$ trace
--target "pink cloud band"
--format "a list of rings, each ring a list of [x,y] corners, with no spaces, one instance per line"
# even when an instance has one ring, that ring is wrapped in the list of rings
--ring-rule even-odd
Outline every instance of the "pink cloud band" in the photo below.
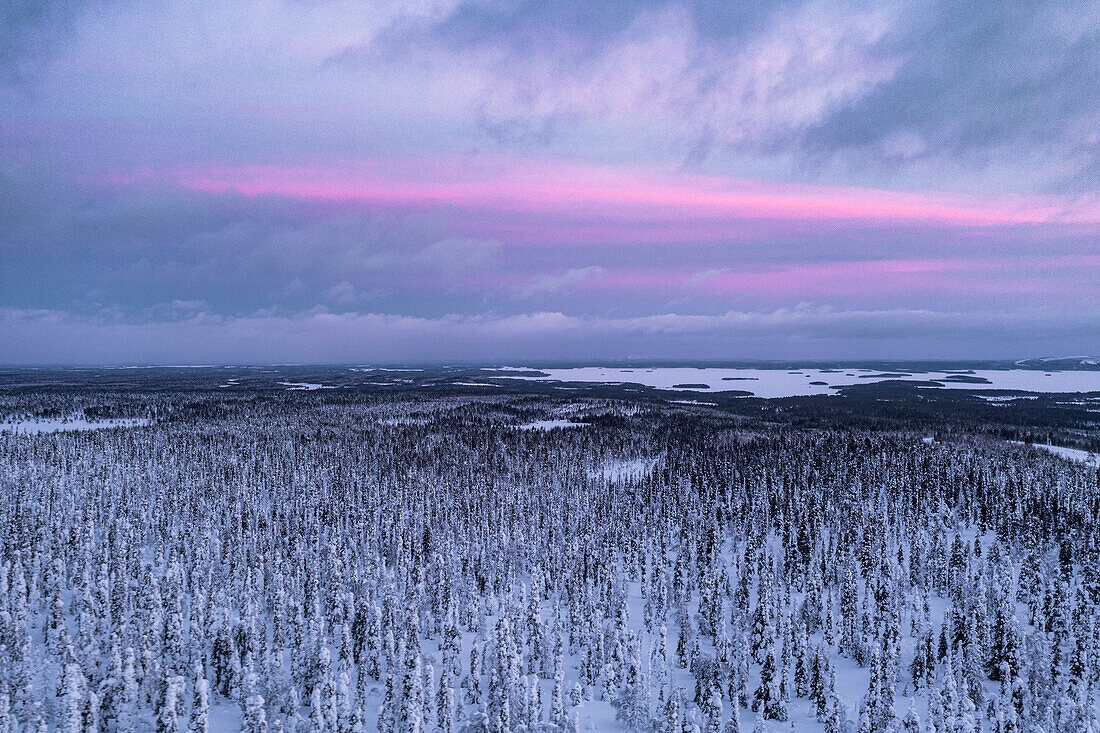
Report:
[[[577,226],[614,239],[619,227],[635,230],[648,224],[666,236],[693,238],[716,235],[744,220],[774,219],[807,221],[862,220],[881,222],[936,222],[953,225],[980,226],[1049,223],[1100,223],[1100,200],[1067,201],[1037,196],[976,197],[967,195],[900,192],[840,186],[781,184],[730,178],[569,164],[554,161],[501,157],[487,161],[439,160],[345,162],[322,167],[294,165],[228,166],[189,166],[171,171],[166,175],[175,185],[211,193],[235,193],[246,196],[275,196],[314,201],[407,207],[446,206],[496,213],[521,213],[535,218],[552,213],[560,227],[562,214],[576,218]]]

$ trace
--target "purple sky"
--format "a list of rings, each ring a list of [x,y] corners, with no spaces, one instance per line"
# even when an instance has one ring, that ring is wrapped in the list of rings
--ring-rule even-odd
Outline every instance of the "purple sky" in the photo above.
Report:
[[[499,2],[222,2],[61,2],[14,0],[0,12],[0,363],[147,363],[671,359],[1013,358],[1100,352],[1100,8],[1095,2],[1022,4],[999,2]]]

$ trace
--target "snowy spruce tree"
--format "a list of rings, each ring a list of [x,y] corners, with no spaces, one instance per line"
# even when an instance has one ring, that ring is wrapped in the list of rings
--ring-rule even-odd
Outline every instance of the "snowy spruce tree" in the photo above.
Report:
[[[1095,509],[1100,479],[1092,469],[996,437],[928,443],[910,421],[887,431],[866,423],[788,423],[782,413],[732,415],[709,407],[591,397],[249,392],[95,392],[99,407],[173,414],[143,429],[0,437],[0,733],[10,730],[204,730],[235,716],[250,731],[492,731],[656,730],[662,733],[819,728],[835,733],[860,731],[1046,733],[1096,729],[1100,584]],[[34,392],[0,395],[6,414],[66,409],[90,396]],[[567,414],[583,418],[584,428],[525,430],[517,425]]]

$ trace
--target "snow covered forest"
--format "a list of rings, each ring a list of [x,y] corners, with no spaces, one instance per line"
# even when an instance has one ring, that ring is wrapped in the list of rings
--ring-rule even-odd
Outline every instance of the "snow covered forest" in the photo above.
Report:
[[[1100,673],[1100,470],[1002,440],[932,440],[915,431],[807,427],[729,416],[708,408],[647,401],[510,396],[347,395],[316,392],[61,397],[55,410],[149,421],[108,428],[0,435],[0,731],[379,731],[383,733],[638,731],[701,733],[824,731],[831,733],[1080,733],[1097,730],[1096,694]],[[4,417],[34,414],[43,406],[5,397]]]

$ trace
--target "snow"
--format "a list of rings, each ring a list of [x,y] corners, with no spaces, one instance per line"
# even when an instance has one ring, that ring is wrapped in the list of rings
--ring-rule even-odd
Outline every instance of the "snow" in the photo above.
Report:
[[[1027,445],[1042,450],[1049,452],[1071,461],[1097,466],[1100,466],[1100,453],[1094,453],[1082,450],[1047,444],[1032,443]],[[1019,445],[1025,445],[1017,441],[1010,441]]]
[[[541,420],[519,425],[519,428],[525,430],[549,430],[557,428],[563,428],[582,427],[588,425],[585,423],[573,422],[568,420],[560,419],[552,419],[548,420]]]
[[[310,391],[322,389],[334,389],[335,387],[328,385],[304,382],[278,382],[278,384],[288,387],[292,391]]]
[[[21,420],[0,423],[0,432],[9,432],[21,435],[32,435],[78,431],[145,426],[151,424],[150,420],[142,418],[120,418],[96,420],[89,420],[83,417],[69,417],[67,418],[45,418]]]
[[[1071,355],[1073,356],[1055,357],[1042,357],[1034,361],[1045,362],[1077,361],[1080,363],[1090,365],[1096,365],[1100,364],[1100,358],[1086,355]],[[1015,363],[1022,363],[1029,360],[1021,360]]]
[[[636,480],[644,477],[651,473],[657,462],[657,458],[632,458],[607,461],[597,469],[589,472],[591,477],[596,477],[615,482],[621,482],[625,480]]]
[[[715,391],[745,391],[761,398],[774,398],[837,394],[836,387],[873,383],[890,380],[921,382],[945,379],[952,375],[984,379],[987,383],[944,381],[940,389],[1010,390],[1043,393],[1100,392],[1100,371],[1064,371],[1046,372],[1023,369],[995,370],[941,370],[885,373],[879,370],[851,369],[846,371],[806,368],[793,372],[781,369],[676,367],[641,370],[607,367],[574,367],[538,370],[547,376],[513,376],[509,378],[537,381],[549,381],[621,384],[634,383],[664,390],[687,391],[691,389],[674,385],[703,384]]]
[[[397,417],[395,418],[382,419],[376,424],[388,426],[402,426],[425,425],[429,422],[424,418],[402,417]]]
[[[305,507],[337,507],[338,511],[349,511],[353,502],[361,502],[369,494],[341,490],[349,485],[339,474],[327,472],[344,461],[362,461],[365,466],[376,453],[389,462],[390,457],[410,456],[419,463],[414,482],[434,488],[422,494],[430,503],[441,497],[454,503],[452,506],[442,502],[428,505],[428,509],[455,506],[466,496],[465,476],[495,479],[481,488],[491,500],[487,505],[508,509],[514,506],[527,508],[508,515],[508,522],[495,525],[486,535],[492,542],[479,539],[477,531],[467,534],[484,556],[502,561],[494,566],[506,571],[501,574],[507,578],[501,590],[490,584],[486,590],[475,589],[474,576],[464,576],[462,566],[448,559],[457,583],[451,589],[433,582],[414,591],[406,591],[396,581],[400,578],[385,569],[388,559],[378,552],[379,542],[364,542],[358,531],[354,535],[335,530],[331,535],[316,538],[309,551],[315,553],[314,569],[333,591],[347,590],[350,601],[352,593],[362,594],[358,601],[391,603],[398,610],[407,601],[413,609],[425,600],[420,594],[426,588],[433,599],[454,591],[458,610],[484,616],[491,629],[495,621],[512,611],[508,607],[520,595],[520,583],[530,583],[532,566],[538,567],[544,560],[532,551],[527,562],[521,563],[510,556],[525,551],[524,543],[545,537],[537,550],[550,555],[557,579],[581,579],[569,565],[578,555],[598,557],[603,527],[596,527],[594,532],[572,530],[564,521],[561,527],[570,533],[537,534],[530,512],[546,506],[554,510],[546,515],[552,521],[567,510],[572,521],[582,528],[594,506],[605,499],[615,503],[614,521],[621,521],[632,530],[623,537],[637,537],[642,556],[662,556],[668,560],[666,572],[685,548],[694,592],[685,605],[687,618],[698,618],[699,599],[702,595],[699,570],[690,568],[696,542],[707,526],[700,525],[698,510],[724,506],[722,503],[707,504],[706,495],[688,486],[695,477],[687,473],[693,465],[674,451],[684,449],[680,439],[669,440],[661,425],[676,426],[691,419],[698,419],[696,436],[715,429],[716,421],[710,416],[690,415],[686,410],[669,410],[671,418],[664,424],[656,417],[661,406],[643,402],[643,408],[619,406],[613,401],[570,402],[564,405],[552,400],[533,410],[529,401],[510,402],[496,395],[462,401],[451,396],[441,400],[391,400],[389,396],[362,404],[318,405],[307,399],[303,404],[312,411],[304,418],[301,415],[291,415],[297,421],[279,425],[252,418],[252,412],[242,412],[238,423],[195,422],[190,427],[218,440],[229,434],[221,425],[241,428],[235,436],[263,435],[264,440],[250,443],[222,442],[225,450],[205,450],[199,458],[190,450],[190,443],[175,439],[180,435],[180,423],[157,423],[156,428],[131,434],[104,434],[107,449],[96,456],[78,441],[43,441],[39,446],[52,462],[25,469],[27,451],[15,440],[0,441],[11,450],[6,464],[0,463],[0,468],[18,477],[15,481],[0,481],[0,491],[15,494],[14,487],[20,487],[19,496],[38,497],[41,507],[32,512],[16,507],[15,502],[0,502],[0,517],[30,517],[34,522],[21,525],[9,520],[8,526],[26,527],[18,537],[38,538],[42,526],[37,518],[54,516],[60,521],[54,527],[74,527],[74,519],[84,520],[80,511],[71,511],[72,504],[62,505],[65,510],[52,513],[44,510],[55,505],[44,500],[66,490],[68,497],[83,497],[88,488],[100,480],[104,485],[97,494],[89,495],[85,506],[98,508],[114,506],[98,497],[134,495],[133,505],[147,514],[131,515],[151,518],[148,531],[153,540],[130,540],[124,557],[143,557],[156,578],[166,578],[165,557],[181,556],[199,591],[186,597],[187,604],[210,602],[211,609],[223,609],[237,620],[247,604],[260,600],[260,633],[267,634],[274,618],[260,587],[253,589],[251,577],[266,585],[265,566],[277,567],[282,557],[257,540],[260,538],[275,538],[272,534],[258,532],[256,522],[225,522],[226,510],[240,499],[227,500],[230,491],[209,491],[230,481],[243,485],[265,484],[271,493],[253,494],[250,500],[258,515],[275,504],[293,511],[300,496]],[[776,474],[759,474],[764,478],[775,475],[782,480],[762,482],[755,495],[763,500],[759,506],[768,506],[769,497],[789,497],[793,505],[800,499],[784,478],[798,479],[794,467],[805,459],[809,462],[815,457],[802,449],[836,447],[839,466],[821,463],[825,487],[840,485],[837,479],[847,479],[847,468],[861,469],[876,465],[877,456],[868,456],[865,463],[861,447],[815,432],[813,441],[788,444],[777,440],[774,447],[785,451],[765,453],[756,441],[768,440],[770,426],[760,424],[757,432],[745,432],[754,426],[735,431],[721,424],[721,439],[707,444],[705,454],[708,462],[714,448],[730,451],[718,463],[698,463],[699,467],[750,466],[758,458],[775,462]],[[638,568],[627,554],[627,549],[610,542],[602,546],[610,549],[612,566],[600,569],[598,594],[606,587],[617,593],[620,569],[627,612],[624,618],[631,632],[638,632],[645,667],[649,644],[656,638],[654,631],[644,627],[644,599],[636,573]],[[993,532],[981,534],[944,508],[942,517],[935,513],[933,504],[922,518],[938,539],[941,534],[948,543],[958,529],[966,552],[964,567],[968,568],[959,588],[985,588],[977,583],[984,563],[989,562]],[[920,599],[921,588],[909,589],[905,583],[885,585],[898,601],[900,680],[894,698],[897,714],[903,714],[914,701],[921,718],[927,720],[927,691],[913,694],[909,683],[908,667],[914,653],[914,641],[908,625],[911,601]],[[536,432],[518,437],[516,430],[492,431],[487,442],[482,413],[471,424],[473,427],[465,431],[451,422],[442,422],[439,430],[380,431],[361,441],[358,436],[347,442],[326,436],[345,436],[349,430],[370,424],[431,425],[435,415],[461,416],[474,402],[501,421],[495,425]],[[837,674],[837,692],[850,722],[857,717],[860,700],[868,689],[869,673],[849,657],[826,650]],[[1058,486],[1062,475],[1048,476],[1056,471],[1066,477],[1079,477],[1082,472],[1056,461],[1036,461],[1037,455],[1029,451],[1014,451],[1012,457],[1019,460],[1019,476],[1023,490],[1036,493],[1044,490],[1046,480]],[[45,563],[36,560],[26,569],[34,588],[28,595],[37,601],[32,606],[32,639],[37,653],[46,643],[41,632],[46,617],[43,603],[51,595],[42,592],[43,581],[42,566],[51,567],[48,560],[61,546],[69,553],[68,544],[43,542]],[[177,491],[176,483],[161,487],[156,482],[173,480],[168,468],[195,479],[181,490],[198,489],[196,497],[181,494],[201,510],[199,533],[167,520],[181,515],[165,511],[175,505],[160,499]],[[913,451],[921,434],[925,443],[932,444],[931,429],[926,427],[912,434],[912,444],[901,446],[893,440],[882,443],[882,457],[894,462],[901,477],[920,478],[919,462],[910,459],[922,457]],[[585,700],[577,709],[581,731],[625,731],[626,727],[615,719],[615,708],[605,699]],[[854,522],[849,511],[829,515],[837,525],[823,527],[819,545],[815,537],[815,547],[821,552],[821,559],[835,564],[839,557],[829,545],[839,527],[878,527],[879,512],[865,511],[866,517]],[[774,732],[824,730],[806,699],[795,698],[786,705],[790,714],[790,722],[773,723],[768,726]],[[747,525],[734,515],[733,533],[714,535],[722,540],[716,547],[716,568],[732,569],[736,558],[745,557],[742,546],[745,536],[740,530]],[[210,714],[210,731],[240,730],[243,727],[239,705],[215,695]],[[966,475],[957,468],[997,468],[999,464],[983,463],[985,453],[964,454],[969,448],[961,442],[959,452],[942,451],[943,466],[959,477]],[[541,618],[548,621],[562,610],[563,630],[569,631],[570,603],[563,596],[564,585],[545,588],[552,593],[541,605]],[[110,547],[96,523],[88,523],[93,531],[70,531],[78,556],[95,557],[96,547]],[[761,559],[775,567],[782,567],[783,543],[774,533],[751,539]],[[366,732],[376,729],[382,682],[369,682],[362,699]],[[772,578],[774,590],[790,594],[779,596],[777,612],[794,612],[806,595],[798,586]],[[375,501],[390,502],[381,507],[400,507],[389,492],[410,479],[403,472],[384,474],[382,478],[396,477],[396,480],[364,485],[355,489],[378,489]],[[254,576],[248,566],[243,573],[217,563],[253,547],[263,553]],[[276,590],[287,589],[292,598],[306,587],[310,574],[288,568],[292,575],[272,574],[271,583],[278,583]],[[668,535],[672,544],[656,545],[644,532],[659,527],[649,520],[651,512],[670,512],[656,517],[683,527]],[[421,661],[432,664],[437,675],[440,672],[439,634],[429,633],[420,640]],[[912,555],[908,536],[892,523],[885,524],[887,557],[900,547],[910,559]],[[327,637],[332,658],[336,658],[345,621],[333,621],[327,616],[316,627]],[[673,686],[682,688],[690,697],[696,678],[692,672],[670,663],[669,676]],[[65,582],[64,603],[74,613],[83,574],[75,571]],[[565,653],[563,671],[567,693],[578,678],[580,653]],[[939,628],[949,607],[950,601],[934,594],[928,599],[933,628]],[[1051,445],[1034,445],[1070,459],[1100,462],[1100,455]],[[597,415],[641,414],[628,428],[618,428],[614,421],[583,423]],[[476,633],[465,626],[460,631],[460,659],[465,668]],[[126,420],[88,421],[78,414],[59,422],[72,426],[112,427]],[[727,480],[725,475],[700,471],[698,478],[720,490],[741,485]],[[415,504],[407,511],[423,527],[428,520],[440,522],[443,530],[450,531],[438,511],[431,519]],[[671,658],[676,644],[679,620],[668,618],[668,645],[664,652]],[[234,473],[242,464],[258,465],[261,459],[272,461],[264,473]],[[49,685],[40,685],[44,690],[56,690],[56,655],[49,655]],[[317,441],[295,441],[305,428],[325,427]],[[543,711],[551,697],[552,679],[539,680]],[[738,709],[742,731],[752,730],[755,716],[743,708]],[[695,637],[700,642],[700,651],[709,656],[715,650],[712,639],[701,633]],[[865,593],[873,580],[881,578],[876,562],[868,575],[859,577]],[[758,604],[759,570],[752,569],[751,603]],[[553,556],[568,541],[576,542],[579,554]],[[557,435],[538,434],[556,428],[589,427],[592,429]],[[889,496],[873,485],[860,498],[865,501]],[[207,558],[200,565],[178,547],[193,547]],[[152,728],[149,705],[144,702],[140,730]],[[598,617],[609,640],[617,634],[608,617]],[[77,647],[77,653],[94,661],[99,652],[94,647]],[[760,665],[752,664],[749,671],[749,693],[759,677]],[[677,507],[699,502],[692,515],[681,516]],[[479,533],[487,525],[476,515],[466,517]],[[518,487],[537,492],[528,504],[521,504],[525,492],[512,490]],[[546,418],[517,425],[516,414]],[[283,416],[285,404],[280,398],[273,400],[275,415]],[[441,467],[449,467],[455,455],[461,470],[445,474]],[[402,550],[396,550],[398,562],[417,562]],[[816,632],[810,639],[813,644],[823,644],[822,632]],[[976,540],[981,540],[983,552],[970,554]],[[643,492],[630,483],[648,478]],[[584,588],[576,583],[569,588],[573,598],[581,597],[575,592]],[[917,485],[915,480],[898,480],[897,487]],[[110,460],[113,473],[97,474]],[[348,559],[355,567],[346,569],[336,558]],[[35,482],[28,493],[21,490],[25,480]],[[135,587],[145,575],[130,579],[127,587]],[[827,580],[830,603],[836,582]],[[1025,620],[1027,608],[1018,605],[1018,617]],[[723,701],[724,715],[728,718],[731,708],[728,700]],[[477,562],[477,555],[464,549],[457,550]],[[516,471],[508,471],[507,461],[516,461]],[[285,452],[272,437],[285,439]],[[207,515],[222,523],[213,526],[207,522]],[[219,572],[219,585],[213,585],[214,570]],[[46,421],[24,421],[40,428]],[[284,661],[292,655],[278,647]],[[754,474],[747,471],[740,474],[751,481]],[[743,569],[764,567],[759,561]],[[283,383],[298,389],[305,383]],[[996,690],[985,683],[993,700]],[[344,548],[340,552],[327,552],[330,547]],[[1076,586],[1078,574],[1075,569],[1071,578]],[[177,452],[160,454],[168,446]],[[107,520],[114,521],[114,514],[104,513]],[[132,564],[127,561],[120,566],[124,571]],[[850,461],[844,472],[835,470]],[[829,492],[821,491],[820,496],[828,500]],[[473,711],[473,702],[461,714]],[[686,707],[694,712],[697,708],[692,702]],[[723,617],[728,618],[728,606],[724,606]],[[436,546],[444,546],[438,539],[431,540]],[[436,613],[424,605],[424,613]],[[127,502],[120,502],[123,511],[127,510]],[[151,533],[160,526],[161,535]],[[414,535],[418,549],[420,534]],[[970,489],[967,479],[961,488]],[[418,571],[419,577],[433,577]],[[833,454],[822,450],[819,456]],[[663,504],[661,497],[673,500]],[[1071,627],[1076,635],[1083,631]],[[857,531],[843,536],[858,536]],[[259,666],[265,675],[266,664]],[[90,604],[96,610],[103,605]],[[69,633],[75,636],[77,625]],[[56,718],[56,706],[50,716]],[[885,485],[890,475],[882,477]],[[1030,471],[1030,468],[1041,469],[1041,472]],[[995,518],[1000,508],[994,507]],[[357,475],[371,476],[365,471]],[[137,624],[143,617],[135,616]]]
[[[228,733],[242,730],[241,721],[242,716],[238,705],[227,702],[211,705],[208,721],[208,729],[210,733]]]
[[[356,372],[372,372],[376,371],[381,372],[420,372],[425,370],[422,368],[395,368],[373,367],[366,367],[362,368],[351,368],[351,371]]]

